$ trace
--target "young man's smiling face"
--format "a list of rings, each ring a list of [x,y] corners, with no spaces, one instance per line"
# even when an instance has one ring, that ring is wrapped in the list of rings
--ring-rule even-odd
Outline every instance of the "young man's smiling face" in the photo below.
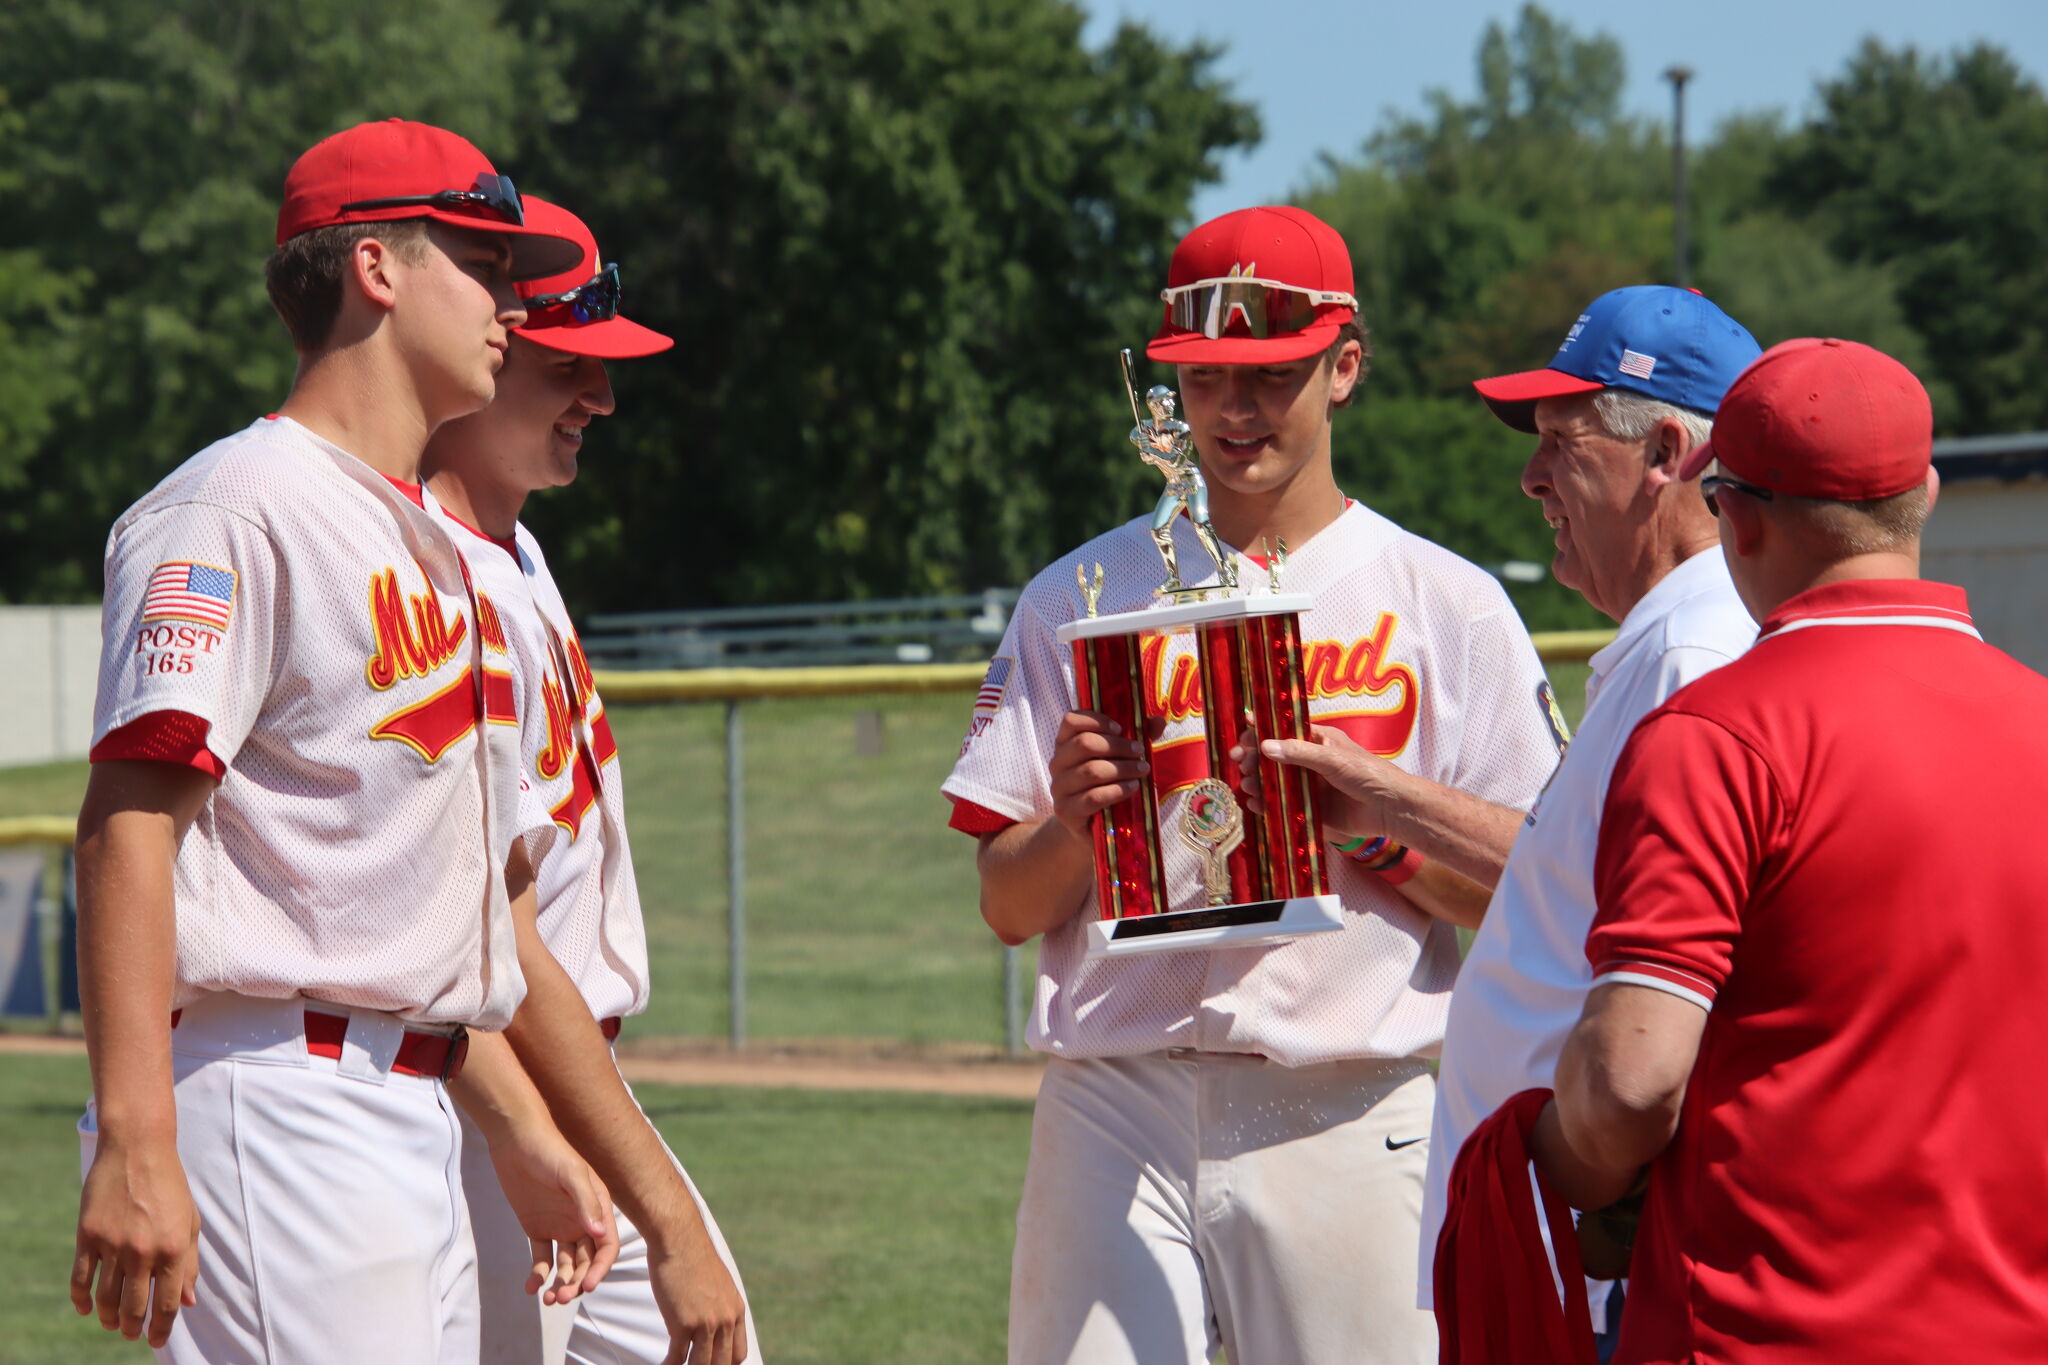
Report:
[[[523,495],[540,489],[568,485],[576,476],[584,435],[593,418],[611,413],[616,405],[603,361],[550,348],[516,335],[504,367],[497,376],[496,397],[488,408],[437,433],[437,442],[445,448],[457,443],[475,456],[472,469],[511,494]]]
[[[1257,365],[1185,364],[1177,366],[1182,419],[1189,423],[1205,476],[1213,491],[1251,496],[1283,490],[1307,467],[1328,465],[1332,406],[1350,395],[1359,378],[1363,347],[1347,338],[1334,356],[1324,353],[1298,360]]]

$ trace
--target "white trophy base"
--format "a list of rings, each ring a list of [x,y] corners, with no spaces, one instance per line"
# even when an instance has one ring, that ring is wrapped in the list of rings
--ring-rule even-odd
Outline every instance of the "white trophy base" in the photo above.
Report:
[[[1087,925],[1089,959],[1173,951],[1284,942],[1303,935],[1341,929],[1341,907],[1336,895],[1321,895],[1093,921]]]
[[[1304,613],[1312,607],[1314,599],[1306,593],[1262,593],[1246,596],[1226,596],[1221,588],[1206,589],[1219,595],[1211,600],[1170,600],[1146,608],[1098,617],[1083,617],[1063,624],[1056,629],[1056,637],[1063,646],[1080,639],[1162,632],[1182,628],[1289,613]]]

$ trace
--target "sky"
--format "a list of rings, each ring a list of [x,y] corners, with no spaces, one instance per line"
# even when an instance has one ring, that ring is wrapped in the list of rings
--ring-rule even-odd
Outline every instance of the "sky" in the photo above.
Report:
[[[1279,199],[1313,175],[1321,152],[1351,156],[1389,108],[1419,114],[1426,90],[1444,87],[1463,100],[1476,94],[1475,53],[1485,25],[1495,19],[1512,28],[1520,0],[1262,0],[1079,0],[1090,17],[1083,37],[1093,47],[1106,39],[1122,17],[1137,20],[1162,35],[1216,40],[1228,48],[1218,68],[1263,116],[1264,138],[1251,153],[1224,158],[1224,181],[1199,191],[1194,207],[1197,221],[1240,206]],[[1629,69],[1624,100],[1630,111],[1669,119],[1672,90],[1659,74],[1675,63],[1693,68],[1686,90],[1688,143],[1731,114],[1779,108],[1795,119],[1811,109],[1816,80],[1838,74],[1864,36],[1941,52],[1982,39],[2001,45],[2038,82],[2048,73],[2048,0],[1726,0],[1678,5],[1606,0],[1553,0],[1545,7],[1581,34],[1603,31],[1620,40]]]

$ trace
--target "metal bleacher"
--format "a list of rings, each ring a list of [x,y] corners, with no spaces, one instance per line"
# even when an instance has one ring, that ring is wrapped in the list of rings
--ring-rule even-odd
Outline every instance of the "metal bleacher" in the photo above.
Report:
[[[580,637],[593,666],[616,669],[694,669],[716,667],[780,667],[982,661],[1000,641],[1019,594],[1015,589],[989,589],[977,594],[750,607],[600,614],[588,618]]]

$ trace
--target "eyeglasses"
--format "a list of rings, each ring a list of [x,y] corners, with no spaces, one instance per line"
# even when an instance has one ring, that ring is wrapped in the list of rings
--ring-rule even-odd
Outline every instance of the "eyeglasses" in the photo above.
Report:
[[[1763,502],[1771,502],[1774,498],[1774,493],[1771,489],[1714,474],[1701,479],[1701,489],[1709,512],[1717,517],[1720,513],[1716,499],[1717,493],[1723,489],[1733,490]]]
[[[616,317],[620,308],[620,269],[617,263],[608,263],[587,282],[569,290],[551,294],[530,296],[524,300],[530,313],[556,307],[567,307],[574,322],[581,323],[606,320]]]
[[[1317,307],[1334,304],[1357,309],[1357,300],[1350,293],[1316,290],[1248,276],[1207,279],[1162,290],[1160,298],[1171,307],[1171,321],[1177,329],[1200,332],[1210,339],[1220,338],[1238,316],[1243,318],[1250,336],[1258,340],[1299,331],[1315,323]]]
[[[345,213],[367,210],[425,205],[453,209],[473,205],[486,208],[515,224],[524,225],[523,203],[510,177],[492,174],[479,174],[471,190],[446,190],[424,195],[394,197],[357,201],[341,205],[339,211]]]

